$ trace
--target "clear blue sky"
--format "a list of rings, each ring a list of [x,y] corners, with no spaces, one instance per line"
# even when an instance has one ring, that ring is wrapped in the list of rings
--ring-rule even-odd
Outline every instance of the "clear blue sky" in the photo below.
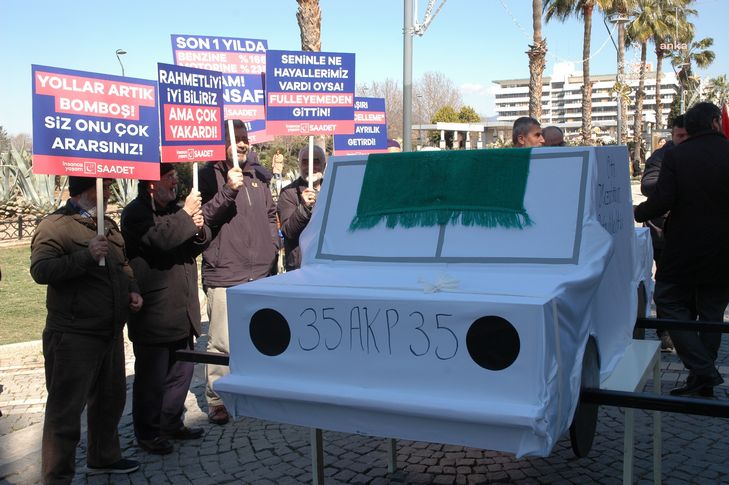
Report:
[[[36,64],[110,74],[121,74],[114,50],[122,48],[129,53],[122,58],[127,76],[156,80],[156,62],[172,63],[170,34],[191,34],[266,39],[270,49],[297,50],[300,46],[296,0],[220,0],[216,2],[137,0],[110,2],[75,0],[64,2],[45,0],[4,0],[2,4],[3,20],[0,35],[3,68],[0,77],[0,123],[10,134],[31,133],[31,64]],[[493,115],[492,80],[528,77],[528,61],[525,54],[531,35],[531,0],[448,0],[423,37],[414,38],[413,72],[415,81],[425,71],[442,71],[462,90],[464,101],[483,115]],[[358,83],[402,78],[403,0],[320,0],[322,12],[322,51],[356,53],[356,78]],[[699,74],[712,77],[729,71],[729,24],[726,20],[728,0],[698,0],[694,6],[700,13],[694,20],[697,38],[714,37],[717,58],[713,66]],[[546,76],[550,74],[555,60],[581,60],[582,23],[572,19],[564,24],[555,21],[545,23],[543,29],[549,48]],[[596,14],[593,27],[592,74],[615,73],[615,51],[607,36],[601,14]],[[419,0],[419,16],[422,21],[427,0]],[[639,59],[635,52],[628,52],[626,62]]]

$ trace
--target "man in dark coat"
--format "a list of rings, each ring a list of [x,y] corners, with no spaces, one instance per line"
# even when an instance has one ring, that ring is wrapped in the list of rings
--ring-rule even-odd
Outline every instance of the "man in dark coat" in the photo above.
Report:
[[[208,248],[204,251],[202,269],[203,287],[207,295],[210,326],[208,332],[208,351],[229,353],[226,289],[232,286],[256,280],[271,275],[275,270],[279,241],[275,207],[268,184],[247,160],[249,144],[246,128],[242,121],[234,120],[235,146],[232,142],[226,126],[226,160],[208,163],[199,171],[199,182],[203,205],[202,210],[205,222],[212,230],[213,238]],[[214,381],[228,372],[228,367],[209,364],[206,368],[207,378],[206,396],[208,403],[208,418],[211,423],[224,424],[228,422],[229,416],[224,404],[212,387]],[[233,157],[234,149],[242,166],[234,168]]]
[[[81,434],[81,415],[86,406],[88,426],[87,474],[116,473],[131,473],[139,468],[139,462],[122,458],[117,427],[125,405],[126,385],[123,327],[130,311],[140,311],[143,301],[125,254],[124,241],[113,219],[105,218],[103,235],[97,235],[96,209],[97,194],[94,178],[69,177],[70,198],[65,206],[43,219],[34,233],[31,244],[31,274],[36,283],[48,285],[46,303],[48,313],[43,334],[46,386],[48,393],[43,431],[41,465],[43,483],[62,484],[71,483],[75,473],[76,449]],[[103,181],[104,207],[110,195],[112,180]],[[104,257],[104,267],[98,264]]]
[[[635,209],[635,221],[644,222],[670,211],[665,227],[665,244],[656,273],[655,299],[658,310],[665,318],[721,322],[729,299],[729,224],[725,224],[729,217],[729,142],[721,133],[721,111],[711,103],[699,103],[686,112],[684,121],[689,138],[681,144],[666,152],[654,193]],[[722,334],[713,332],[670,331],[677,353],[690,373],[685,385],[670,391],[674,395],[713,396],[713,388],[724,382],[715,365]]]
[[[193,374],[193,363],[175,360],[176,350],[193,348],[193,339],[200,335],[200,310],[198,294],[196,258],[211,239],[210,229],[204,226],[199,192],[191,191],[181,208],[177,203],[177,176],[173,164],[161,164],[161,179],[157,182],[139,181],[138,196],[123,211],[121,221],[122,230],[131,264],[136,274],[145,303],[143,310],[131,318],[128,327],[135,354],[135,374],[132,411],[136,438],[139,446],[150,453],[165,454],[174,451],[169,439],[195,439],[203,435],[201,428],[189,428],[183,425],[184,404]]]
[[[654,194],[663,160],[667,151],[680,144],[688,137],[684,124],[684,116],[680,115],[675,117],[672,123],[672,139],[663,146],[654,151],[645,164],[645,168],[641,182],[641,191],[644,196],[648,197]],[[663,233],[666,216],[667,215],[663,214],[646,222],[645,226],[649,227],[652,242],[653,252],[653,257],[657,266],[664,244]],[[669,351],[673,350],[674,346],[667,331],[659,331],[657,333],[661,340],[661,350],[665,351]],[[660,314],[658,314],[659,319],[664,317]]]
[[[281,230],[284,236],[285,260],[286,272],[299,268],[301,264],[301,255],[299,245],[299,236],[307,225],[323,179],[323,174],[326,164],[326,156],[322,148],[314,145],[313,169],[314,189],[308,189],[308,159],[309,155],[307,147],[301,149],[298,156],[300,173],[300,177],[290,184],[283,188],[279,196],[277,207],[281,224]]]

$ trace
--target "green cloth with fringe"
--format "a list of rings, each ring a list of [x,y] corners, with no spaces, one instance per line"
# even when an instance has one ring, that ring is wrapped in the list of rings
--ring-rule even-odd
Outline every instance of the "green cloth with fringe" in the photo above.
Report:
[[[388,228],[401,227],[428,227],[452,223],[466,226],[501,227],[521,229],[532,224],[524,206],[524,196],[528,178],[531,153],[530,148],[413,152],[369,155],[364,176],[356,214],[349,227],[350,231],[372,228],[384,220]]]

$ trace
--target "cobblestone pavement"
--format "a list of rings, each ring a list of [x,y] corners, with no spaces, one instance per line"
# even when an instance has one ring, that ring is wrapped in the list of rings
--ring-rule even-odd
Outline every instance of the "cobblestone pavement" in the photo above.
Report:
[[[518,460],[510,454],[450,445],[398,440],[398,472],[387,473],[386,440],[379,438],[323,431],[326,484],[462,484],[495,483],[535,484],[572,483],[619,484],[622,478],[623,411],[619,408],[601,407],[595,441],[590,455],[581,459],[574,458],[568,438],[562,438],[548,458],[526,457]],[[130,405],[133,376],[133,357],[131,346],[127,343],[128,400],[119,429],[124,455],[142,462],[141,470],[130,475],[96,476],[87,478],[84,472],[86,441],[84,436],[79,446],[75,483],[106,484],[128,484],[193,483],[197,485],[224,483],[267,484],[298,484],[311,482],[310,431],[306,428],[246,418],[219,427],[207,423],[204,393],[203,366],[198,364],[187,401],[187,425],[203,427],[206,432],[201,440],[178,443],[174,453],[164,456],[149,455],[136,447],[133,434]],[[45,397],[43,362],[39,341],[0,347],[0,383],[5,387],[0,399],[0,484],[33,484],[39,482],[40,445]],[[662,418],[663,436],[662,480],[669,484],[701,483],[729,483],[729,422],[724,419],[664,413]],[[636,410],[635,483],[652,483],[652,414]],[[662,357],[661,388],[664,394],[684,380],[687,374],[675,355],[663,353]],[[729,339],[725,337],[717,364],[728,383],[717,388],[717,399],[729,401]],[[645,391],[651,391],[653,383],[649,381]],[[649,330],[647,338],[655,338],[654,332]],[[197,347],[204,347],[204,335]]]

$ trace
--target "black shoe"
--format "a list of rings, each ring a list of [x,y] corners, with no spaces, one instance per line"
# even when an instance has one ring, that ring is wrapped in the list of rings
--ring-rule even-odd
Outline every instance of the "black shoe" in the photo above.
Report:
[[[670,391],[670,394],[676,396],[697,395],[703,397],[713,397],[713,388],[718,385],[722,384],[724,381],[722,377],[718,374],[710,377],[690,375],[684,386],[675,388]]]
[[[161,437],[156,437],[150,440],[137,439],[137,442],[140,447],[149,453],[163,455],[171,453],[174,449],[173,445],[166,439]]]
[[[174,431],[168,432],[163,432],[162,434],[164,438],[174,440],[190,440],[197,439],[203,436],[204,432],[203,428],[192,428],[184,426]]]
[[[98,467],[87,465],[87,475],[110,474],[127,474],[136,471],[140,468],[139,462],[123,458],[114,463],[103,467]]]
[[[674,345],[670,337],[667,332],[666,334],[665,331],[661,337],[660,336],[661,342],[661,351],[664,352],[673,352],[674,350]]]

